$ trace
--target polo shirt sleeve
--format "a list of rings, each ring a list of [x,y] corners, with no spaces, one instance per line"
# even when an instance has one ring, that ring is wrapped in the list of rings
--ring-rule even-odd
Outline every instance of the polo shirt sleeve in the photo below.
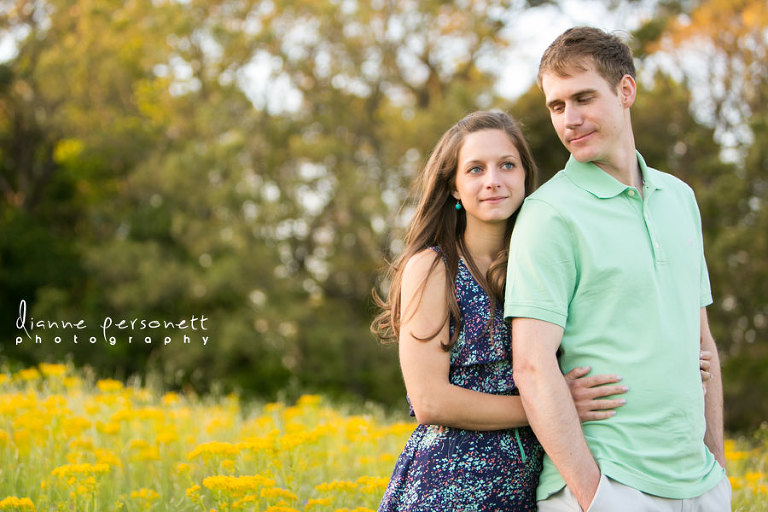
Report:
[[[690,195],[690,199],[692,211],[696,224],[697,231],[696,235],[699,242],[701,263],[700,264],[700,307],[706,307],[713,303],[713,300],[704,249],[701,215],[695,196],[693,189],[689,187]]]
[[[511,237],[505,294],[504,312],[505,320],[517,317],[534,318],[565,327],[569,304],[574,292],[577,276],[573,234],[567,222],[556,209],[546,202],[529,197],[525,202],[519,215]]]

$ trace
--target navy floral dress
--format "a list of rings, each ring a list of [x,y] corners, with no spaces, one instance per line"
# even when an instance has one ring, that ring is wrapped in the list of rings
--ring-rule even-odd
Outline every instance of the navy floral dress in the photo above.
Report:
[[[541,468],[543,450],[529,427],[495,431],[472,431],[433,425],[420,425],[416,427],[399,458],[378,512],[428,511],[536,511],[535,493]],[[518,395],[512,376],[510,331],[502,316],[502,305],[497,303],[492,336],[488,328],[490,313],[489,297],[473,277],[464,261],[460,259],[455,288],[463,323],[457,342],[452,348],[449,379],[452,384],[478,391],[502,395]],[[451,336],[455,328],[450,325]]]

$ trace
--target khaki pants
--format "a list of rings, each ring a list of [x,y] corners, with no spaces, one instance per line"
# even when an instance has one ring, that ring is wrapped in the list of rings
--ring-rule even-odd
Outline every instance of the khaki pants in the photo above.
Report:
[[[731,489],[727,476],[707,493],[697,497],[686,499],[669,499],[643,493],[602,475],[599,484],[595,497],[587,512],[731,512]],[[538,501],[538,512],[578,512],[582,511],[575,497],[567,487],[545,500]]]

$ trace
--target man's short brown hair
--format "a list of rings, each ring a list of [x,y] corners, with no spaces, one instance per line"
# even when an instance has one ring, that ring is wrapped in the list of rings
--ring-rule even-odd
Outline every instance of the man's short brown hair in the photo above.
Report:
[[[624,42],[615,35],[593,27],[575,27],[567,30],[551,43],[541,58],[537,80],[538,85],[541,89],[543,74],[552,73],[562,77],[567,76],[574,70],[586,71],[592,65],[599,74],[604,77],[610,86],[615,89],[623,76],[628,75],[635,79],[636,73],[631,50]]]

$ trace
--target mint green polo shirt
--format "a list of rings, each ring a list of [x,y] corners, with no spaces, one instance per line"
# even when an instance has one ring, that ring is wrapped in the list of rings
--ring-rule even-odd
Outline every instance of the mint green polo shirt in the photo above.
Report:
[[[592,163],[581,163],[571,157],[565,168],[525,200],[511,238],[504,310],[505,318],[526,317],[551,322],[564,328],[559,363],[563,374],[578,366],[592,366],[592,374],[619,374],[629,389],[625,403],[611,419],[582,423],[585,438],[604,475],[649,494],[676,499],[698,496],[713,488],[725,474],[703,442],[705,432],[704,401],[699,370],[700,308],[712,302],[702,240],[700,215],[692,189],[675,177],[648,167],[639,152],[638,159],[644,181],[642,198],[635,188],[626,186]],[[540,500],[560,490],[566,484],[546,455],[537,495]]]

